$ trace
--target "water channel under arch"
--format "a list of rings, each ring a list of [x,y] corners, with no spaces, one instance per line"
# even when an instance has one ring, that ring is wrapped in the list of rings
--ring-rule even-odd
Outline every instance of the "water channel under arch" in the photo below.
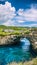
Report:
[[[18,62],[21,61],[27,61],[31,59],[32,59],[32,55],[30,49],[30,42],[25,38],[23,38],[21,39],[19,44],[17,43],[18,44],[13,46],[7,47],[0,47],[0,65],[3,65],[1,64],[6,65],[6,63],[8,63],[14,61]]]

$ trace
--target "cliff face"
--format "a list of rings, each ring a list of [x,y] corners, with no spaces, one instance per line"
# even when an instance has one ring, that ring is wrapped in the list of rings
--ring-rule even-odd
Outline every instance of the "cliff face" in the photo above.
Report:
[[[34,34],[31,39],[32,50],[33,49],[36,53],[37,51],[37,34]]]
[[[33,31],[29,34],[25,34],[20,36],[18,35],[19,36],[15,35],[11,35],[5,36],[4,37],[0,36],[0,45],[6,45],[13,44],[21,40],[19,39],[23,37],[24,37],[28,39],[31,43],[32,47],[32,49],[36,50],[37,53],[37,31]]]
[[[0,45],[6,45],[13,44],[18,41],[19,41],[17,36],[13,35],[8,35],[10,36],[3,36],[5,37],[0,36]]]
[[[36,53],[37,51],[37,34],[35,34],[33,33],[29,38],[30,44],[31,42],[32,50],[34,50]]]

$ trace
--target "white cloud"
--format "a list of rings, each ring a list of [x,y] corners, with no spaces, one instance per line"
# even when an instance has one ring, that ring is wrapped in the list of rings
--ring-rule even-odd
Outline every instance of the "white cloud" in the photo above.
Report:
[[[11,26],[9,25],[14,26],[14,20],[13,22],[10,20],[6,21],[8,22],[3,23],[3,25],[9,26]]]
[[[33,24],[35,23],[28,25],[25,26],[33,27],[37,27],[37,24]]]
[[[26,10],[22,9],[19,9],[17,12],[14,6],[13,8],[11,5],[11,3],[7,2],[6,1],[4,5],[2,4],[0,4],[0,20],[1,24],[6,25],[18,25],[23,26],[20,24],[28,21],[29,23],[30,21],[33,22],[37,22],[37,10],[36,6],[34,6],[32,5],[30,9],[24,9]],[[37,25],[37,24],[30,24],[32,25],[28,25],[29,26],[32,26],[35,25],[33,26]],[[23,25],[26,26],[27,26],[26,24]],[[18,15],[17,16],[17,14],[18,14]]]
[[[10,20],[14,18],[16,15],[15,11],[16,13],[15,7],[12,7],[11,4],[12,3],[6,2],[5,5],[0,4],[0,21],[2,21],[2,23],[8,21],[10,18]]]
[[[22,23],[25,22],[25,18],[23,16],[19,16],[19,15],[15,17],[15,19],[18,23]]]
[[[37,9],[35,8],[30,7],[32,8],[28,9],[25,10],[21,9],[18,10],[18,14],[21,18],[22,15],[24,19],[26,21],[34,21],[32,22],[37,21]]]

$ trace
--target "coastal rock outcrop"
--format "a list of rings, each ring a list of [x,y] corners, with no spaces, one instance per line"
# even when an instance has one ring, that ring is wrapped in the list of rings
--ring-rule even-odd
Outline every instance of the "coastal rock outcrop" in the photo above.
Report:
[[[13,35],[9,35],[7,36],[3,36],[5,37],[0,36],[0,45],[10,45],[15,43],[19,41],[17,36]]]
[[[32,32],[28,34],[24,34],[20,36],[18,35],[10,35],[4,36],[0,36],[0,45],[9,45],[19,42],[22,37],[23,39],[23,37],[28,39],[30,42],[32,46],[32,49],[36,50],[37,53],[37,31],[32,31]]]

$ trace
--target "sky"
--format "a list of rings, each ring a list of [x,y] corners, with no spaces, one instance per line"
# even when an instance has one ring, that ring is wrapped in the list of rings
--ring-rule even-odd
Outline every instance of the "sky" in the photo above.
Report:
[[[13,26],[24,26],[27,27],[25,26],[32,27],[37,27],[37,0],[0,0],[0,25]]]

